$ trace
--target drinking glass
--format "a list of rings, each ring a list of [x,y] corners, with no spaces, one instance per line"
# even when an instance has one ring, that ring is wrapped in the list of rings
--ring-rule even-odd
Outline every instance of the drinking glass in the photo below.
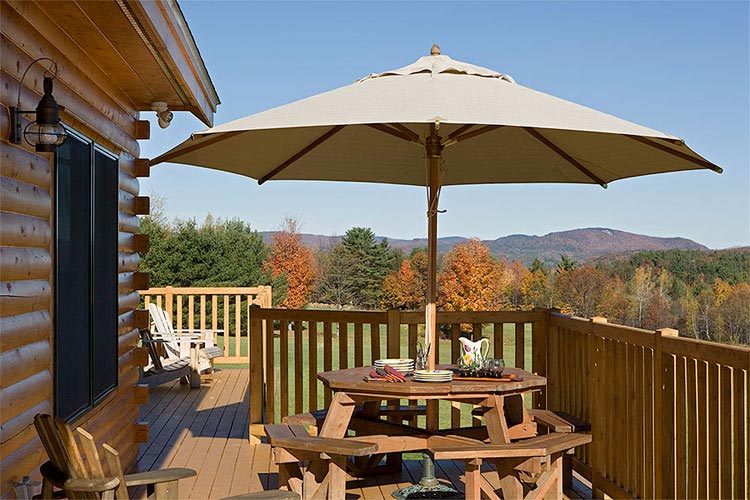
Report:
[[[503,359],[491,359],[486,359],[484,368],[489,373],[491,377],[500,377],[505,366]]]

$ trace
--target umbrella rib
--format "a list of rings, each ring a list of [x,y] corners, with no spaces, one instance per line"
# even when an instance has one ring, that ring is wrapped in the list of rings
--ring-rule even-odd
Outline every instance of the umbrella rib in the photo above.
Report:
[[[220,133],[203,141],[194,144],[183,149],[173,151],[159,156],[148,163],[151,166],[167,161],[173,158],[178,157],[191,152],[233,137],[246,131],[244,130]]]
[[[418,134],[402,124],[398,123],[392,123],[388,124],[395,128],[401,131],[409,137],[410,137],[413,142],[421,143],[422,141],[421,137]]]
[[[556,153],[591,179],[604,188],[607,188],[607,183],[603,180],[594,174],[574,158],[547,138],[542,135],[539,131],[533,128],[525,127],[521,127],[527,132],[550,149]]]
[[[457,129],[448,136],[448,140],[451,140],[465,132],[470,129],[476,126],[475,124],[465,124]]]
[[[258,184],[260,185],[264,183],[298,160],[321,144],[329,139],[344,128],[344,125],[336,125],[325,133],[319,137],[268,173],[264,175],[258,180]]]
[[[419,143],[419,136],[415,134],[416,138],[417,139],[413,139],[410,135],[405,132],[387,125],[383,124],[374,123],[365,125],[369,127],[388,134],[408,142],[414,142]]]
[[[473,138],[491,131],[504,127],[506,125],[486,125],[478,129],[465,133],[461,135],[457,135],[453,137],[449,136],[449,139],[445,141],[442,145],[446,147],[450,146],[462,141]]]
[[[641,143],[660,150],[678,157],[690,162],[711,170],[718,173],[722,173],[723,169],[708,161],[691,156],[681,151],[675,150],[663,144],[661,144],[649,138],[635,135],[623,134],[623,136],[630,138]]]

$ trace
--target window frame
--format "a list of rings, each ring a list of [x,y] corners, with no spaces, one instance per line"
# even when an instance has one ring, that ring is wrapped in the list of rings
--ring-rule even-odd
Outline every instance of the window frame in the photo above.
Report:
[[[68,200],[60,200],[60,182],[58,153],[54,153],[54,217],[53,221],[54,267],[54,340],[53,344],[54,360],[54,378],[53,383],[54,413],[67,421],[75,420],[99,405],[119,388],[118,357],[117,343],[119,339],[118,324],[118,304],[119,300],[118,277],[119,272],[117,238],[119,210],[117,206],[119,197],[119,159],[117,155],[92,139],[66,126],[69,139],[79,141],[88,151],[88,187],[83,187],[88,195],[88,220],[86,229],[88,233],[88,259],[84,259],[88,276],[80,282],[86,291],[80,299],[84,299],[88,302],[87,315],[81,322],[87,330],[87,336],[82,338],[87,342],[88,360],[86,380],[64,380],[62,383],[85,383],[88,387],[88,398],[77,409],[69,409],[61,406],[61,382],[63,372],[60,369],[59,349],[60,335],[59,314],[60,298],[60,272],[59,245],[61,202],[69,203],[72,197]],[[108,181],[113,183],[114,199],[114,214],[114,252],[108,265],[114,265],[114,274],[111,278],[114,287],[112,303],[107,305],[112,309],[107,313],[112,315],[112,332],[114,345],[108,344],[98,355],[113,356],[108,365],[112,365],[112,372],[106,375],[112,378],[112,383],[98,391],[94,389],[98,374],[96,362],[98,358],[94,347],[100,344],[95,341],[95,296],[97,289],[95,285],[97,237],[102,227],[97,227],[97,214],[101,215],[101,211],[97,212],[97,165],[98,155],[114,163],[114,179]],[[75,223],[75,218],[71,218],[69,223]],[[81,235],[80,241],[84,241],[85,235]],[[63,328],[70,328],[69,324]]]

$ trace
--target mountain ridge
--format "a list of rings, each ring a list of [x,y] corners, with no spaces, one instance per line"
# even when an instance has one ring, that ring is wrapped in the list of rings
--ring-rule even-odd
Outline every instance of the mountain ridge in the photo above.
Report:
[[[660,237],[644,235],[610,228],[594,227],[551,232],[541,236],[535,235],[514,234],[481,241],[489,247],[490,251],[495,257],[512,261],[519,260],[528,266],[536,257],[547,263],[555,262],[564,254],[578,261],[584,261],[614,253],[630,253],[642,250],[669,250],[673,249],[710,251],[708,247],[687,238],[679,237]],[[327,236],[315,234],[302,233],[302,244],[313,249],[330,249],[342,240],[342,236]],[[414,248],[427,247],[427,238],[397,239],[376,235],[377,240],[387,239],[390,245],[409,254]],[[472,239],[460,236],[438,237],[438,253],[445,253],[455,245]],[[259,232],[267,243],[276,231]]]

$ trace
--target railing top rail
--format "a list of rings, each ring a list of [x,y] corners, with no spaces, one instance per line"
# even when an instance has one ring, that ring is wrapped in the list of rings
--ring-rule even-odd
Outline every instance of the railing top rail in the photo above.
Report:
[[[663,352],[700,360],[744,370],[750,370],[750,348],[681,337],[664,337],[662,340],[662,346]]]
[[[681,337],[662,336],[662,352],[691,358],[746,370],[750,369],[750,348]],[[655,347],[655,339],[656,335],[654,331],[614,324],[593,322],[583,318],[574,317],[551,311],[550,318],[550,326],[556,326],[591,334],[608,339],[651,348]]]
[[[359,323],[375,323],[382,324],[387,323],[388,316],[386,311],[362,311],[340,310],[310,310],[288,309],[257,308],[252,311],[253,319],[272,320],[299,321],[334,322]]]
[[[192,294],[199,295],[203,294],[207,295],[214,294],[239,294],[239,295],[263,293],[267,287],[258,287],[157,287],[139,291],[140,295],[162,295],[167,293],[188,295]]]
[[[550,315],[550,326],[557,327],[567,328],[571,330],[578,331],[621,342],[652,348],[655,346],[654,331],[648,330],[622,325],[603,322],[595,322],[588,319],[561,314],[553,311]]]

